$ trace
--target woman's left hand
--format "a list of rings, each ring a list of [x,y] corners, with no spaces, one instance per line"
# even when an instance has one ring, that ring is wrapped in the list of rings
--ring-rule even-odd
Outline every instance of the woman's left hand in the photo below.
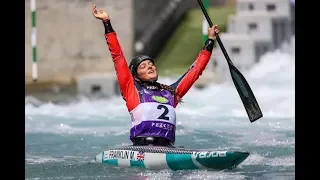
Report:
[[[219,32],[218,25],[216,24],[210,28],[209,29],[208,34],[208,38],[211,39],[215,40],[216,39],[216,35],[220,33]]]

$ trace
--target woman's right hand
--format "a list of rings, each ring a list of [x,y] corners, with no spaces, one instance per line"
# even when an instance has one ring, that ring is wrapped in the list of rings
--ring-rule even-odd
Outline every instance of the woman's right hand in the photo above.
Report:
[[[92,11],[94,17],[101,20],[105,21],[110,19],[108,13],[107,13],[101,8],[100,7],[99,11],[97,11],[96,6],[94,3]]]

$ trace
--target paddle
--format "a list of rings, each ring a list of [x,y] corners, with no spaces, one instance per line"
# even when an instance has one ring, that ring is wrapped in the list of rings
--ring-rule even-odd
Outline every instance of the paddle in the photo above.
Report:
[[[216,39],[227,61],[228,65],[231,75],[232,79],[244,106],[247,113],[250,121],[251,121],[251,123],[257,120],[263,116],[257,101],[248,83],[244,77],[240,72],[234,65],[230,59],[226,51],[218,34],[217,33],[216,38]],[[201,8],[204,15],[207,20],[210,27],[214,26],[201,0],[197,0]]]

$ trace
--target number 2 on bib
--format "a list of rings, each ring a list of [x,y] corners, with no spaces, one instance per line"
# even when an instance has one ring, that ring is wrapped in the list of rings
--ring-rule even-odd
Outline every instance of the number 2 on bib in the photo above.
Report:
[[[164,109],[164,111],[158,118],[158,119],[169,120],[169,117],[165,116],[169,113],[169,111],[168,107],[167,107],[164,105],[161,104],[157,106],[157,109],[162,110],[160,109]]]

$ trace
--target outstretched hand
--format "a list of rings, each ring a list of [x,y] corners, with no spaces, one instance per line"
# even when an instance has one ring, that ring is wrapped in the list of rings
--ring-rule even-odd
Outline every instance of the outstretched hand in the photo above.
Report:
[[[209,29],[208,34],[208,38],[211,39],[215,40],[216,39],[216,35],[220,33],[219,32],[218,25],[216,24],[210,28]]]
[[[101,7],[98,12],[96,8],[96,7],[95,3],[93,6],[92,13],[95,18],[99,19],[104,21],[110,19],[108,13],[106,13]]]

